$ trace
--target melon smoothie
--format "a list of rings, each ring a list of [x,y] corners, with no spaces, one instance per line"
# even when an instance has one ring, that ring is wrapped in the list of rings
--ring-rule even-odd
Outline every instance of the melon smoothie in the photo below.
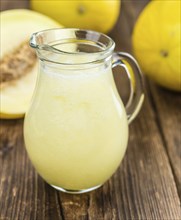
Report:
[[[25,143],[28,154],[34,166],[43,179],[55,188],[61,191],[71,193],[81,193],[90,191],[97,188],[110,178],[117,168],[122,160],[126,150],[128,138],[128,123],[135,117],[141,105],[141,91],[139,83],[141,81],[136,76],[134,82],[134,88],[139,89],[138,93],[133,91],[126,110],[118,94],[113,77],[112,70],[112,66],[120,65],[127,70],[123,64],[122,58],[119,57],[121,53],[112,59],[112,55],[114,47],[114,42],[108,37],[97,32],[74,29],[54,29],[33,34],[30,44],[36,49],[40,62],[40,68],[38,80],[31,105],[25,117],[24,131]],[[137,67],[134,60],[129,56],[122,53],[124,59]],[[136,69],[136,73],[140,76],[140,72]]]
[[[25,138],[27,150],[32,161],[37,170],[44,179],[53,186],[60,186],[66,189],[78,190],[100,185],[106,181],[111,176],[118,166],[124,155],[126,149],[128,136],[128,128],[126,114],[116,91],[110,67],[102,70],[84,70],[75,71],[70,74],[66,71],[59,73],[41,71],[36,99],[26,117],[25,124]]]

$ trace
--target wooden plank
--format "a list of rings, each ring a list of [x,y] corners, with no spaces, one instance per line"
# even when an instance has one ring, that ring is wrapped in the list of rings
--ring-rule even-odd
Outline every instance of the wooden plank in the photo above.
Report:
[[[151,88],[150,94],[152,98],[152,108],[154,109],[158,126],[162,135],[162,138],[164,142],[166,147],[173,172],[174,176],[177,186],[180,197],[181,199],[181,100],[180,93],[172,92],[161,88],[157,86],[152,83],[150,83],[150,90]]]
[[[57,192],[47,185],[41,178],[37,176],[29,160],[25,151],[23,139],[23,121],[21,120],[14,121],[8,120],[10,121],[1,120],[0,133],[0,166],[0,219],[2,220],[9,219],[13,220],[28,219],[32,220],[33,219],[62,219],[61,214],[60,207],[58,201]]]
[[[2,11],[10,9],[26,8],[29,8],[29,1],[27,0],[1,0],[0,3],[0,11]]]
[[[120,48],[124,51],[131,52],[132,48],[131,43],[131,37],[133,28],[137,18],[146,5],[149,1],[150,0],[142,0],[144,1],[136,0],[128,1],[122,1],[121,5],[121,9],[120,16],[116,25],[110,34],[110,35],[114,40],[117,44],[116,45],[116,50],[120,50]]]

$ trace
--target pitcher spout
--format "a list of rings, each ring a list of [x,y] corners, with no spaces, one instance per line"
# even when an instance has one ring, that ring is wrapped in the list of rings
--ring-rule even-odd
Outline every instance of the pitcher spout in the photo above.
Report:
[[[33,33],[30,39],[30,42],[29,43],[32,48],[37,49],[36,35],[36,33]]]
[[[66,52],[56,48],[53,46],[48,44],[44,44],[43,42],[43,38],[42,40],[39,39],[40,42],[38,44],[37,39],[37,34],[39,33],[35,33],[31,36],[30,41],[30,46],[35,49],[47,51],[57,53],[66,53]],[[40,39],[40,36],[39,37]]]

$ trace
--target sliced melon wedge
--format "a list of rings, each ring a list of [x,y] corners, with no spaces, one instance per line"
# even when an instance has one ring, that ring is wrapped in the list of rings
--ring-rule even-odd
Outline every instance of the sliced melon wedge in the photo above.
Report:
[[[48,29],[62,27],[62,26],[50,18],[39,13],[24,9],[17,9],[5,11],[0,13],[1,26],[0,49],[1,47],[0,60],[0,118],[10,119],[13,118],[19,118],[23,117],[29,106],[33,91],[35,86],[36,78],[38,70],[37,60],[35,52],[29,47],[28,43],[32,33],[43,30]],[[24,50],[22,45],[26,45],[26,53]]]

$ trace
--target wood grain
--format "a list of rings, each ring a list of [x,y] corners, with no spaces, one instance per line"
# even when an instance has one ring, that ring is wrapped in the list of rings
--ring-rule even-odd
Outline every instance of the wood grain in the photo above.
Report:
[[[23,134],[23,120],[13,121],[1,121],[1,128],[0,137],[1,141],[0,152],[0,162],[1,166],[0,173],[0,220],[7,219],[17,220],[24,219],[60,219],[61,215],[58,201],[57,192],[50,187],[37,175],[30,162],[28,158],[24,147]]]
[[[178,192],[181,199],[181,100],[180,93],[179,93],[168,91],[155,85],[152,83],[150,83],[150,93],[152,102],[152,106],[155,112],[156,116],[156,120],[165,146],[168,154],[169,159],[176,183],[178,190]]]
[[[0,3],[0,10],[2,11],[10,9],[14,9],[25,8],[29,8],[29,1],[27,0],[1,0]]]
[[[27,156],[24,145],[23,136],[23,120],[0,120],[0,220],[180,220],[181,212],[178,192],[180,192],[180,123],[180,98],[178,94],[163,90],[146,80],[146,99],[142,109],[138,117],[130,126],[130,135],[128,147],[125,158],[117,171],[110,180],[97,190],[92,192],[81,195],[70,195],[58,192],[45,183],[37,174],[31,164]],[[118,22],[114,29],[109,35],[116,41],[117,46],[117,50],[131,51],[131,35],[134,22],[140,11],[148,1],[123,1],[122,6],[122,12]],[[1,9],[20,7],[28,7],[28,1],[19,1],[18,5],[14,3],[16,1],[1,1]],[[117,71],[116,78],[117,85],[120,92],[123,96],[126,94],[122,76]]]

